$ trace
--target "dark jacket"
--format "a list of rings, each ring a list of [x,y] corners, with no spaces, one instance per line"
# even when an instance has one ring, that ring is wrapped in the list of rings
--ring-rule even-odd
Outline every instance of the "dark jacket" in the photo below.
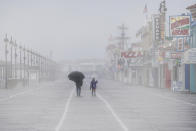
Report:
[[[96,88],[96,84],[99,82],[97,80],[93,80],[91,81],[90,90],[91,88],[95,89]]]
[[[79,88],[83,85],[83,80],[77,80],[76,83],[76,87]]]

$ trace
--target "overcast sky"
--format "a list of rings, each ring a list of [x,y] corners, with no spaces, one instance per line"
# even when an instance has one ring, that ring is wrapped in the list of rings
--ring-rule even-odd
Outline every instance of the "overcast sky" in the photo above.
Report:
[[[147,4],[149,14],[157,13],[158,11],[160,0],[0,0],[0,33],[1,45],[5,34],[12,35],[17,42],[27,47],[32,48],[41,52],[45,55],[49,54],[49,51],[53,51],[53,57],[55,60],[59,60],[83,58],[103,58],[105,53],[105,48],[108,43],[108,39],[112,33],[113,37],[119,34],[117,27],[123,23],[130,29],[127,33],[131,38],[131,42],[135,42],[135,36],[136,32],[144,23],[145,17],[142,13],[146,2]],[[168,10],[168,15],[178,15],[187,11],[185,8],[190,5],[196,3],[196,0],[167,0],[166,3]]]

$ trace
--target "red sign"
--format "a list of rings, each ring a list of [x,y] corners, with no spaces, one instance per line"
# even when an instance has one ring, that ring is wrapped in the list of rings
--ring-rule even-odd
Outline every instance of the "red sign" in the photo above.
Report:
[[[182,42],[184,42],[183,38],[178,38],[177,43],[177,51],[184,51],[184,43]]]
[[[186,19],[182,19],[171,24],[171,29],[172,29],[185,25],[189,24],[189,18],[184,18]]]
[[[190,34],[190,16],[186,15],[182,15],[180,16],[170,16],[170,35],[175,37],[182,36],[189,36]]]
[[[142,57],[143,56],[143,52],[139,51],[131,51],[127,52],[121,52],[121,57],[129,58]]]
[[[185,35],[189,34],[189,29],[179,30],[181,29],[177,29],[172,31],[172,35],[178,36],[180,35],[187,36]]]
[[[171,53],[171,59],[181,59],[182,55],[182,53]]]

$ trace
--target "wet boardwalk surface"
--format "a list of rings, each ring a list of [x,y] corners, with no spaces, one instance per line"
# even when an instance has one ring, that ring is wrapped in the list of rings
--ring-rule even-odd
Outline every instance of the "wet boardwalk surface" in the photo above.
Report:
[[[38,87],[10,89],[6,90],[4,89],[0,89],[0,131],[196,131],[196,94],[188,94],[172,93],[167,90],[163,89],[150,88],[134,86],[130,86],[118,82],[110,81],[99,81],[98,86],[97,97],[92,97],[89,90],[89,86],[83,86],[82,91],[82,97],[75,97],[75,89],[73,84],[60,81],[41,85]]]

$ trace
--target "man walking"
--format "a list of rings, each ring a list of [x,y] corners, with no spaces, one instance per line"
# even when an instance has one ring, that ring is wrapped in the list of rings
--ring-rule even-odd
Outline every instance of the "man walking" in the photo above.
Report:
[[[90,85],[90,90],[92,90],[92,96],[96,96],[96,85],[98,82],[99,81],[95,80],[95,78],[93,78]]]
[[[80,96],[81,92],[81,87],[83,84],[83,80],[85,77],[83,73],[78,71],[74,71],[70,73],[69,73],[68,77],[70,81],[71,80],[74,81],[76,85],[76,92],[77,96]]]
[[[77,80],[76,83],[76,90],[77,96],[80,96],[81,92],[81,86],[83,85],[83,81],[81,80]]]

